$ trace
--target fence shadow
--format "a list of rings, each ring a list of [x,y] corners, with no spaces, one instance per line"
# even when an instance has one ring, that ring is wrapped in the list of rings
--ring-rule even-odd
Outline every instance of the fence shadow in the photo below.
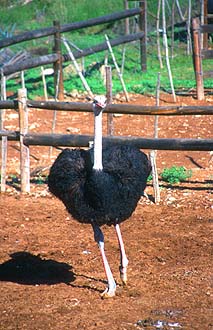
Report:
[[[21,251],[22,252],[17,252],[10,255],[11,259],[1,264],[0,265],[0,281],[5,281],[28,285],[45,284],[49,285],[63,283],[69,284],[71,282],[75,281],[75,275],[72,271],[72,266],[65,263],[55,261],[50,259],[46,260],[41,258],[40,256],[36,256],[30,253]]]
[[[212,190],[213,180],[209,179],[211,180],[205,180],[204,182],[198,181],[192,181],[188,180],[179,184],[170,184],[165,182],[161,180],[159,180],[160,184],[159,182],[160,187],[167,189],[183,191],[183,190],[200,191],[205,191]],[[199,183],[199,187],[198,185]]]
[[[6,180],[6,184],[11,187],[18,191],[21,191],[21,179],[19,177],[13,176],[15,177],[11,177]],[[47,184],[47,176],[36,176],[30,179],[30,184],[39,185],[37,186]]]

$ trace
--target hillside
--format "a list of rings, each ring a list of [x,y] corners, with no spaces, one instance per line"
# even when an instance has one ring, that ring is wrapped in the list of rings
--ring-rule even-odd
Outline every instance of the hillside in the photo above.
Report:
[[[75,0],[71,1],[63,0],[47,1],[37,0],[23,1],[3,1],[0,34],[3,38],[39,28],[52,26],[54,20],[59,20],[61,24],[70,23],[108,14],[117,11],[124,10],[124,0],[114,1],[105,1],[93,0],[89,2],[85,0],[80,2]],[[138,41],[124,46],[114,47],[116,60],[123,73],[123,77],[128,91],[142,94],[155,92],[158,72],[161,72],[161,89],[170,93],[171,88],[168,75],[162,38],[160,38],[163,64],[161,69],[157,56],[156,33],[157,0],[147,1],[147,28],[148,32],[147,45],[147,72],[141,75],[140,58],[140,49]],[[187,92],[195,87],[193,63],[191,54],[186,56],[187,44],[186,24],[181,22],[179,10],[175,7],[174,13],[175,27],[173,36],[171,29],[171,17],[172,1],[167,1],[166,14],[170,62],[175,90]],[[105,33],[109,36],[110,40],[124,34],[125,30],[124,21],[105,24],[65,34],[63,35],[78,49],[88,48],[105,41]],[[104,93],[105,87],[103,83],[100,84],[101,76],[99,70],[93,70],[93,66],[100,68],[108,54],[108,63],[113,67],[113,94],[121,92],[122,88],[111,57],[106,51],[86,57],[79,63],[94,93]],[[32,56],[38,56],[53,53],[53,37],[46,37],[29,42],[25,42],[9,47],[13,52],[26,51]],[[43,96],[43,86],[41,78],[41,68],[25,71],[25,77],[30,99],[39,94]],[[68,94],[76,90],[82,93],[84,89],[73,67],[64,72],[65,88]],[[16,93],[21,80],[11,80],[7,82],[8,89]],[[47,80],[48,95],[54,97],[53,77],[49,76]],[[132,17],[130,21],[130,33],[137,32],[137,17]],[[187,19],[187,2],[180,0],[181,14]],[[196,16],[199,12],[198,1],[193,0],[191,15]],[[204,87],[211,88],[211,79],[207,79]],[[128,6],[132,7],[136,5],[136,1],[130,1]],[[206,67],[211,67],[211,63],[206,63]],[[65,47],[61,50],[65,53]]]

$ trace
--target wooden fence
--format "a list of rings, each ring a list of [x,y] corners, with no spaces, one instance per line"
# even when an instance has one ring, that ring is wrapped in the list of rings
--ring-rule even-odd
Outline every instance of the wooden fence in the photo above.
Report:
[[[55,93],[57,91],[58,99],[63,101],[63,76],[62,63],[72,60],[71,59],[69,54],[62,54],[61,49],[61,33],[68,32],[101,24],[109,23],[134,16],[139,16],[139,32],[137,33],[125,35],[110,41],[111,47],[137,40],[140,40],[141,66],[142,71],[146,71],[147,66],[146,61],[146,1],[142,0],[139,8],[127,9],[122,11],[99,17],[90,19],[83,21],[60,25],[60,22],[56,21],[53,22],[53,27],[45,28],[23,33],[22,34],[0,40],[0,49],[6,47],[22,42],[45,37],[52,35],[54,36],[54,54],[49,54],[34,58],[33,57],[13,64],[4,65],[1,70],[1,75],[6,76],[28,69],[49,64],[53,64],[54,68]],[[78,59],[108,49],[107,41],[102,43],[82,50],[72,52],[75,59]],[[55,85],[59,82],[57,86]]]
[[[213,70],[209,71],[203,71],[202,61],[206,59],[213,59],[213,50],[211,49],[202,48],[202,37],[201,39],[202,34],[206,35],[207,37],[208,33],[213,33],[213,24],[207,24],[201,25],[200,22],[199,18],[195,18],[192,20],[193,36],[193,48],[194,62],[194,66],[196,82],[197,96],[198,100],[203,100],[204,98],[204,78],[213,78]]]
[[[49,110],[66,111],[92,112],[92,103],[68,102],[40,101],[31,101],[26,99],[26,90],[22,89],[18,91],[18,100],[12,101],[0,101],[0,109],[14,109],[18,110],[19,116],[19,123],[20,127],[19,131],[14,131],[0,130],[0,138],[7,137],[8,140],[15,141],[20,141],[20,161],[21,183],[21,192],[30,192],[30,174],[29,148],[31,145],[44,146],[58,146],[81,147],[88,147],[90,141],[93,141],[93,136],[87,135],[74,135],[52,134],[46,134],[42,133],[38,134],[28,132],[28,108]],[[102,138],[104,144],[122,143],[127,144],[131,144],[143,149],[170,150],[192,150],[209,151],[213,150],[213,139],[181,139],[153,138],[155,139],[137,137],[115,136],[107,136]],[[113,113],[141,115],[178,116],[176,115],[213,115],[213,106],[200,106],[196,107],[186,106],[146,106],[123,104],[108,104],[105,110],[106,113]],[[4,186],[5,178],[2,178],[1,190],[4,190]]]

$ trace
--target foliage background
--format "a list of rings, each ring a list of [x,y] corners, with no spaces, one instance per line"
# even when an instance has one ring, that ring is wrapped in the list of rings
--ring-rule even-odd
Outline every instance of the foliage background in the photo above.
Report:
[[[104,15],[124,9],[124,0],[91,0],[73,1],[67,0],[24,0],[1,0],[0,37],[2,38],[39,28],[52,26],[54,20],[59,20],[61,24],[64,24]],[[147,42],[148,47],[147,51],[147,73],[141,72],[140,65],[140,59],[139,42],[134,42],[125,46],[125,60],[123,76],[128,91],[139,93],[154,93],[157,80],[158,71],[161,73],[161,89],[170,93],[171,88],[165,61],[165,54],[161,37],[161,46],[164,66],[161,69],[157,58],[156,35],[156,20],[158,0],[149,0],[147,4],[148,39]],[[187,55],[186,50],[187,35],[186,32],[186,24],[182,23],[176,7],[175,8],[175,26],[174,55],[170,59],[171,67],[175,89],[177,93],[183,93],[195,88],[195,82],[192,55]],[[81,49],[90,47],[105,40],[104,35],[107,34],[111,39],[124,34],[124,20],[110,24],[100,25],[95,27],[84,29],[75,32],[63,34],[65,37]],[[102,93],[106,90],[101,77],[100,70],[92,70],[94,64],[102,65],[107,52],[103,52],[89,56],[84,59],[84,71],[87,81],[94,93]],[[9,47],[15,53],[21,50],[26,50],[34,56],[38,56],[39,52],[48,54],[52,53],[53,41],[53,37],[47,37]],[[29,97],[36,97],[38,94],[43,95],[43,88],[40,68],[25,71],[26,86],[28,89]],[[71,66],[71,70],[65,70],[65,88],[68,94],[75,90],[80,92],[84,91],[81,81]],[[171,16],[172,0],[166,1],[166,14],[169,50],[171,57]],[[113,94],[123,90],[115,70],[111,57],[109,55],[108,60],[113,70]],[[119,46],[114,48],[116,59],[121,68],[124,49],[124,46]],[[7,84],[7,88],[15,91],[20,83],[20,77],[8,80]],[[200,14],[200,1],[196,0],[192,0],[192,18]],[[53,76],[47,77],[48,93],[50,96],[54,96],[53,82]],[[188,5],[188,1],[179,0],[184,17],[187,18]],[[133,33],[137,30],[136,18],[130,18],[130,32]],[[205,79],[205,88],[211,88],[212,84],[211,79]],[[138,1],[129,1],[129,8],[134,7],[138,5]],[[211,61],[205,61],[204,70],[211,68]],[[162,19],[159,25],[162,26]],[[67,50],[63,48],[65,54]],[[64,65],[68,66],[69,62]]]

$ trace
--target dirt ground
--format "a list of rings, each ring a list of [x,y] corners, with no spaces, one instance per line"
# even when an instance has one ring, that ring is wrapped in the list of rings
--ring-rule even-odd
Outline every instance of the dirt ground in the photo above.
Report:
[[[106,253],[118,286],[116,297],[106,300],[99,298],[106,285],[105,277],[98,249],[93,239],[93,233],[89,226],[80,224],[69,217],[62,203],[48,193],[46,184],[39,184],[39,180],[33,180],[33,175],[45,175],[60,150],[47,147],[30,147],[32,180],[30,194],[20,194],[18,177],[19,173],[19,142],[10,142],[8,153],[8,182],[6,192],[0,194],[0,293],[0,330],[66,330],[70,329],[89,330],[178,329],[191,329],[208,330],[213,329],[212,307],[212,240],[211,233],[213,221],[213,163],[208,152],[170,151],[159,151],[157,155],[157,165],[159,173],[166,167],[182,165],[192,170],[192,177],[185,182],[173,185],[160,181],[161,191],[161,202],[157,205],[153,203],[153,188],[150,183],[146,189],[149,199],[142,197],[132,217],[121,225],[124,240],[129,261],[128,274],[129,281],[128,286],[122,287],[119,277],[119,251],[115,233],[112,227],[104,227]],[[208,116],[159,117],[159,137],[190,138],[212,138],[213,118]],[[154,117],[124,115],[114,117],[114,134],[152,137]],[[93,114],[75,112],[71,113],[62,112],[57,114],[56,132],[78,134],[92,134]],[[29,128],[31,132],[50,132],[53,114],[49,111],[37,110],[30,110]],[[187,105],[212,104],[213,97],[208,95],[202,103],[191,97],[178,97],[178,104]],[[18,129],[18,116],[14,111],[7,111],[6,120],[6,128],[12,130]],[[131,95],[131,102],[136,104],[155,105],[154,97]],[[164,94],[161,98],[161,104],[172,104],[172,97]],[[106,117],[104,117],[104,133],[106,133]]]

